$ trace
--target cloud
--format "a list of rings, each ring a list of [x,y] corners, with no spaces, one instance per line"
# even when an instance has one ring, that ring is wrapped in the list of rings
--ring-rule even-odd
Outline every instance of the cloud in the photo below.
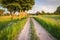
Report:
[[[42,6],[41,9],[46,12],[54,12],[56,9],[56,7],[52,6],[45,5],[47,6]]]
[[[58,0],[48,0],[46,1],[56,2]]]
[[[27,11],[30,13],[36,13],[37,11],[41,11],[50,12],[54,12],[57,8],[59,6],[55,6],[45,5],[35,5],[32,9],[32,10]]]
[[[28,11],[28,12],[33,13],[37,12],[38,11],[42,11],[42,10],[46,12],[54,12],[59,5],[60,7],[60,0],[35,0],[36,3],[35,4],[33,8],[31,8],[33,9]]]

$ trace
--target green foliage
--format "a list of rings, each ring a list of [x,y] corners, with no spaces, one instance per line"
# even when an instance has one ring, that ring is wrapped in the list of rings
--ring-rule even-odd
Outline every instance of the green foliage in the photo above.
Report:
[[[0,30],[4,29],[7,25],[8,23],[9,25],[10,21],[3,21],[5,22],[0,22]]]
[[[60,14],[60,6],[58,6],[55,12],[55,14]]]
[[[36,19],[36,21],[38,21],[48,32],[51,33],[54,37],[57,38],[57,40],[60,40],[60,23],[59,23],[60,21],[58,22],[56,20],[53,20],[46,17],[46,18],[45,17],[44,18],[43,17],[42,18],[39,18],[39,17],[34,17]],[[42,19],[43,18],[43,19]]]
[[[45,12],[43,11],[40,13],[45,14]]]
[[[42,14],[38,11],[37,10],[36,15],[39,15]]]
[[[26,19],[22,19],[24,20],[20,20],[16,23],[14,23],[14,24],[7,27],[0,31],[0,40],[17,40],[18,33],[22,31],[20,30],[22,30],[25,23],[26,23]]]
[[[50,18],[57,20],[60,19],[60,15],[43,15],[43,17],[47,18],[45,17]]]
[[[27,11],[31,9],[33,6],[35,2],[33,1],[35,0],[2,0],[1,3],[3,7],[8,9],[8,12],[9,10],[12,17],[13,15],[17,10],[19,13],[20,11],[24,11],[24,13],[27,9]],[[13,19],[13,17],[10,18]],[[12,13],[13,11],[14,13]]]
[[[20,11],[20,6],[17,4],[11,4],[7,5],[7,7],[8,11],[13,12]]]
[[[25,11],[26,10],[30,10],[33,6],[35,4],[34,0],[20,0],[21,10]]]
[[[11,21],[11,19],[9,18],[4,18],[0,17],[0,31],[6,27]]]
[[[2,6],[7,8],[8,10],[10,7],[11,10],[10,6],[12,5],[15,6],[11,8],[14,10],[14,11],[18,9],[19,10],[24,10],[22,11],[29,10],[30,10],[34,4],[34,0],[2,0],[1,2]],[[9,7],[9,8],[7,7],[8,5]],[[15,7],[15,8],[14,9],[14,7]]]

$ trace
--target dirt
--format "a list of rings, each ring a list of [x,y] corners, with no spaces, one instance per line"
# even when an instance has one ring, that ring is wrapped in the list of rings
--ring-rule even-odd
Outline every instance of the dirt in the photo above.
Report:
[[[29,17],[23,29],[20,33],[18,37],[18,40],[29,40],[30,38],[29,34],[30,24],[30,19]]]

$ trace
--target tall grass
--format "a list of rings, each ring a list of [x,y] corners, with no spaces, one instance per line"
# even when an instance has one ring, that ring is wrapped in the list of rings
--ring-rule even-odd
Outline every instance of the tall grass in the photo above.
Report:
[[[59,23],[55,22],[57,21],[52,19],[46,18],[45,18],[38,16],[40,17],[34,17],[34,19],[40,23],[44,28],[56,38],[58,39],[56,40],[60,40],[60,20]]]
[[[36,31],[33,24],[32,20],[30,21],[30,25],[31,33],[30,40],[39,40],[38,35],[37,37]]]
[[[44,17],[56,19],[60,19],[60,15],[44,15],[41,17]]]
[[[17,19],[13,20],[11,20],[11,16],[1,16],[0,19],[0,31],[4,29],[5,27],[10,26],[8,24],[14,23],[18,21]]]
[[[0,30],[1,30],[7,26],[11,21],[11,20],[10,16],[0,16]]]
[[[18,33],[22,30],[25,23],[26,23],[26,19],[22,19],[24,20],[21,20],[16,23],[14,23],[14,24],[7,27],[0,31],[0,40],[17,40]]]

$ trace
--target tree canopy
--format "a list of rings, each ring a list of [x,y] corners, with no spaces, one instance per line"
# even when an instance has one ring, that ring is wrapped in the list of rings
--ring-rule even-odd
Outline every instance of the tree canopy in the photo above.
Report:
[[[60,14],[60,6],[58,6],[55,12],[56,14]]]
[[[12,11],[13,12],[15,13],[16,11],[21,12],[19,11],[24,11],[24,12],[29,10],[32,9],[33,5],[35,4],[34,0],[1,0],[0,3],[0,5],[1,3],[3,7],[8,9],[8,12],[9,10],[12,17],[11,20],[12,18],[13,20],[13,16],[12,15],[13,15]]]
[[[24,10],[22,11],[30,10],[32,8],[35,3],[34,0],[2,0],[1,2],[2,6],[6,8],[10,11],[10,8],[13,12],[14,11]]]

